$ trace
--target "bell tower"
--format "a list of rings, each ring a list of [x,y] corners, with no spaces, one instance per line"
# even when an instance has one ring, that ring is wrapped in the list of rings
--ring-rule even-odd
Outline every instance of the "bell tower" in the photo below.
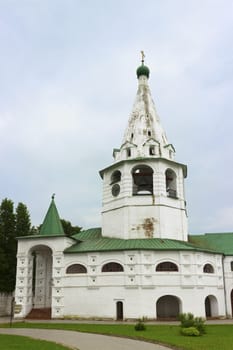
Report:
[[[148,83],[150,72],[149,68],[144,64],[144,53],[142,52],[141,64],[136,71],[138,82],[138,89],[134,105],[124,135],[121,147],[113,150],[114,163],[99,172],[103,180],[102,232],[103,236],[127,239],[136,238],[167,238],[187,241],[188,230],[184,188],[184,179],[187,175],[187,166],[175,161],[175,149],[168,141],[162,126],[153,101]]]

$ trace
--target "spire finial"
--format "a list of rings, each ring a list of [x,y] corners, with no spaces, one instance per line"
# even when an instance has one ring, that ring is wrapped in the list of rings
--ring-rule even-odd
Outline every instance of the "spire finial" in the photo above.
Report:
[[[150,72],[148,67],[144,65],[144,61],[145,55],[143,50],[140,51],[141,55],[141,66],[138,67],[136,72],[137,76],[137,78],[138,78],[143,75],[147,77],[148,78],[149,78],[149,74]]]
[[[53,201],[55,197],[55,193],[53,193],[51,198],[52,198]]]
[[[141,54],[142,58],[141,61],[143,65],[144,61],[145,55],[143,50],[141,50]]]

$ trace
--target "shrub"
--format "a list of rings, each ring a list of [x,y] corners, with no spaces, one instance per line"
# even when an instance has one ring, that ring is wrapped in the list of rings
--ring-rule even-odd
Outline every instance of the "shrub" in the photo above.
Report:
[[[136,331],[142,331],[146,330],[145,324],[143,323],[141,319],[139,319],[139,320],[136,324],[134,328],[135,328]]]
[[[194,315],[191,313],[183,313],[179,315],[178,318],[181,323],[181,327],[183,328],[187,328],[192,327],[194,326],[195,318],[194,320]]]
[[[205,324],[204,325],[205,320],[203,318],[199,317],[193,317],[195,316],[191,313],[182,313],[184,314],[180,314],[178,318],[181,323],[181,328],[188,328],[193,327],[197,329],[199,333],[199,335],[205,334],[206,333]]]
[[[188,327],[186,328],[181,328],[181,334],[187,336],[199,336],[200,334],[200,333],[197,328],[193,327]]]
[[[194,325],[196,327],[200,334],[201,335],[206,333],[205,321],[203,318],[199,317],[195,317],[194,322],[195,320]]]

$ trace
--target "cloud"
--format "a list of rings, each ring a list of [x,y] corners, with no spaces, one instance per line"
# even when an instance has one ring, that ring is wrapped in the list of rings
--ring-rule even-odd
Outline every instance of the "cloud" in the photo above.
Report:
[[[173,143],[177,151],[177,160],[188,164],[189,168],[186,188],[190,226],[190,232],[201,232],[208,227],[214,231],[222,229],[214,218],[218,216],[224,230],[232,230],[229,211],[233,190],[230,179],[233,168],[231,160],[233,144],[231,133],[232,126],[232,64],[233,50],[230,44],[233,30],[232,12],[233,6],[232,1],[148,1],[143,11],[138,11],[142,3],[137,0],[105,2],[81,1],[71,2],[39,0],[41,1],[0,2],[0,75],[0,130],[1,144],[0,151],[1,167],[0,180],[1,198],[8,197],[16,202],[21,201],[28,205],[34,225],[40,223],[49,204],[51,193],[56,192],[56,202],[61,216],[77,225],[88,227],[100,222],[102,182],[97,171],[112,163],[112,149],[120,145],[137,90],[136,68],[140,63],[139,51],[144,48],[147,63],[151,70],[150,85],[154,100],[169,141]]]

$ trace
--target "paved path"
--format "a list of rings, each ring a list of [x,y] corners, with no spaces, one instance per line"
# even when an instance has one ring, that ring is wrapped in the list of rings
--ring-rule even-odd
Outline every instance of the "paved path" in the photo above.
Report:
[[[77,332],[71,331],[53,330],[37,329],[26,329],[2,328],[0,330],[0,334],[8,334],[28,336],[37,339],[41,339],[51,341],[65,345],[70,347],[74,349],[87,350],[152,350],[169,350],[170,348],[156,344],[149,343],[125,338],[107,336],[94,334]]]

